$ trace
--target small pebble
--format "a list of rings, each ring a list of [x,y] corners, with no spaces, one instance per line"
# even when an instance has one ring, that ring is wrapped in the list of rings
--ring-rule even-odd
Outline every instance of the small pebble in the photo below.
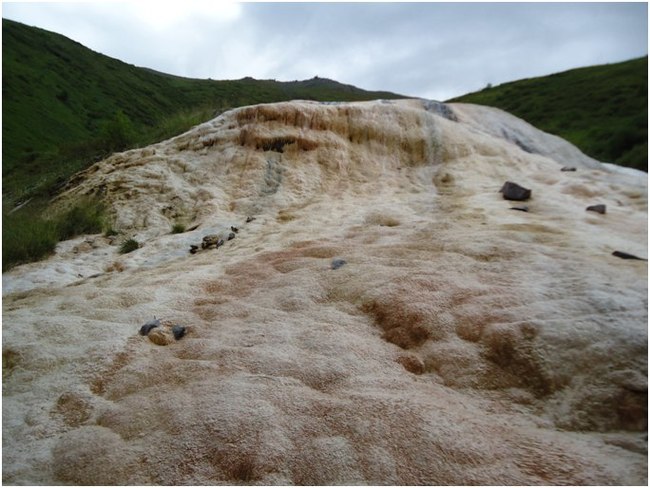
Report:
[[[183,326],[178,325],[174,325],[172,328],[172,332],[176,340],[180,340],[186,333],[186,328]]]
[[[517,207],[512,207],[509,209],[516,210],[526,212],[530,211],[528,206],[515,206]]]
[[[161,324],[160,320],[154,318],[154,319],[144,324],[140,329],[140,335],[147,336],[152,329],[160,326]]]
[[[527,200],[531,198],[532,190],[525,188],[521,186],[516,183],[510,181],[506,181],[498,192],[502,193],[504,199],[509,200],[523,201]]]
[[[228,237],[228,240],[231,240],[235,238],[236,236],[237,235],[233,232],[231,232]]]
[[[566,166],[561,168],[561,171],[566,172],[575,172],[576,170],[576,168],[574,167],[566,167]]]
[[[596,212],[601,214],[605,214],[606,212],[606,205],[602,204],[598,204],[596,205],[588,206],[585,211],[591,211]]]
[[[331,264],[331,269],[335,270],[347,264],[345,260],[341,259],[334,259]]]
[[[619,251],[613,251],[612,255],[623,259],[627,259],[638,260],[647,261],[647,259],[641,258],[637,256],[627,253]]]
[[[233,226],[231,226],[231,231],[235,233],[236,233],[240,230],[239,229]]]
[[[246,223],[249,223],[255,220],[255,218],[250,216],[248,218],[247,216]]]

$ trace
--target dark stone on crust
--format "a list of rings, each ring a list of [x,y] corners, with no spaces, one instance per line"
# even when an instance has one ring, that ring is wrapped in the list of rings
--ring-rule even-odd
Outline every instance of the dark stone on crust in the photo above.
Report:
[[[521,186],[513,182],[508,181],[507,180],[499,191],[503,194],[503,198],[507,200],[522,201],[528,200],[531,196],[532,191]]]
[[[598,204],[596,205],[588,206],[585,211],[591,211],[596,212],[601,214],[605,214],[606,212],[606,205],[602,204]]]
[[[174,325],[172,328],[172,332],[176,340],[180,340],[186,333],[186,328],[183,326],[178,325]]]
[[[624,259],[638,260],[647,261],[647,259],[641,258],[637,256],[627,253],[619,251],[615,251],[611,254],[614,256]]]
[[[158,319],[154,319],[148,322],[141,326],[140,331],[139,330],[140,335],[147,336],[152,329],[160,326],[162,322]]]

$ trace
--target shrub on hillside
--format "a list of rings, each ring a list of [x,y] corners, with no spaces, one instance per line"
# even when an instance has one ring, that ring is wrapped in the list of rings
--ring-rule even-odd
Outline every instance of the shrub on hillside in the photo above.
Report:
[[[132,144],[136,137],[135,131],[130,118],[119,109],[112,118],[102,126],[101,133],[101,140],[106,150],[111,151],[121,151],[127,148]]]
[[[93,200],[81,201],[65,212],[56,218],[57,222],[58,234],[60,240],[66,240],[78,235],[86,234],[99,233],[103,231],[105,220],[105,207],[101,202]]]

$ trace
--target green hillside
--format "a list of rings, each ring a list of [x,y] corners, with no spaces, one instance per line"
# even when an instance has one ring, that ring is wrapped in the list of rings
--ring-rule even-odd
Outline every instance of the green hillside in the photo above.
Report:
[[[599,160],[648,171],[648,56],[626,62],[576,69],[548,76],[511,82],[459,97],[449,101],[482,104],[500,108],[521,118],[543,130],[557,135],[573,143],[588,155]]]
[[[212,117],[218,112],[237,106],[294,99],[331,100],[346,101],[401,97],[387,92],[371,92],[330,80],[318,78],[306,81],[284,82],[246,78],[240,80],[224,81],[188,79],[133,66],[95,52],[61,35],[4,19],[2,23],[3,35],[3,202],[7,203],[53,192],[69,176],[83,167],[113,151],[151,143],[176,134]]]

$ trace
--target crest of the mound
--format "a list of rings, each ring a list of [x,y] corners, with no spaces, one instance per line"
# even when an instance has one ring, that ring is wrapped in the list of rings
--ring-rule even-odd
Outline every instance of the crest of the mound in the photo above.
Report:
[[[502,179],[527,178],[536,173],[555,172],[564,166],[606,170],[601,164],[585,155],[566,141],[538,130],[520,119],[497,109],[462,104],[451,105],[419,100],[349,103],[323,103],[300,101],[245,107],[228,112],[173,139],[145,148],[117,154],[96,164],[73,179],[70,190],[61,197],[61,202],[83,195],[97,195],[111,203],[117,228],[136,230],[150,237],[167,231],[175,221],[182,220],[190,227],[230,213],[253,215],[271,207],[277,210],[306,203],[318,196],[390,194],[408,187],[416,191],[426,187],[435,192],[435,175],[453,173],[457,187],[472,190],[477,177],[483,184],[499,185]]]

